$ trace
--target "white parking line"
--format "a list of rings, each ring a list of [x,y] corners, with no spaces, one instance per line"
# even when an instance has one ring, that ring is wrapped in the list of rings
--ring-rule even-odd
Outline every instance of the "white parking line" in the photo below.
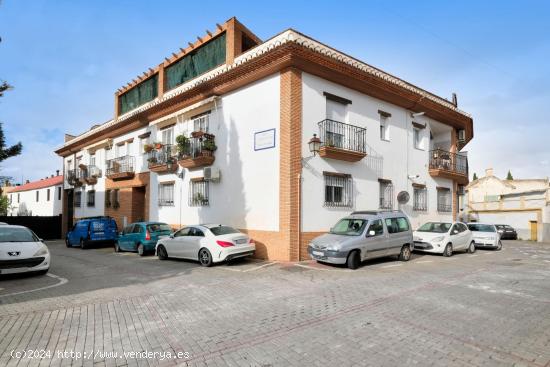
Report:
[[[6,294],[0,295],[0,297],[4,297],[18,295],[33,292],[39,291],[56,287],[60,286],[67,283],[68,281],[67,279],[56,275],[51,273],[47,273],[46,276],[48,276],[52,278],[58,279],[58,283],[51,285],[34,289],[30,290],[23,291]]]
[[[478,255],[469,255],[469,257],[476,257],[480,255]]]
[[[457,258],[455,257],[450,258],[452,257],[450,257],[444,258],[445,261],[450,261],[457,260]]]
[[[413,263],[431,263],[434,261],[432,260],[424,260],[422,261],[417,261]]]
[[[389,265],[382,266],[379,268],[389,268],[402,266],[404,264],[393,264]]]
[[[248,272],[253,271],[270,266],[274,265],[278,262],[270,262],[272,263],[268,263],[249,269],[242,271],[244,272]]]

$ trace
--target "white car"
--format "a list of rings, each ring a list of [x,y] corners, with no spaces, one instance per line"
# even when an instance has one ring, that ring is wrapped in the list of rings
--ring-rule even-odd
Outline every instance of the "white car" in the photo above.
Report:
[[[0,274],[7,274],[31,272],[35,272],[44,274],[48,272],[50,265],[50,254],[46,245],[29,229],[23,226],[11,225],[0,225]]]
[[[470,253],[474,253],[476,249],[471,233],[466,224],[459,222],[449,223],[451,222],[427,222],[416,230],[413,234],[414,244],[414,250],[442,254],[447,257],[452,256],[454,251],[466,250]]]
[[[156,243],[156,253],[159,259],[163,260],[169,258],[178,258],[195,260],[199,261],[202,266],[211,266],[212,264],[234,259],[253,255],[255,251],[255,244],[248,236],[231,227],[219,224],[207,224],[201,225],[187,226],[172,234],[168,237],[163,237]]]
[[[497,251],[502,249],[502,243],[497,229],[495,225],[491,224],[477,223],[468,223],[468,226],[473,235],[474,242],[476,247],[485,248],[491,248],[497,250]]]

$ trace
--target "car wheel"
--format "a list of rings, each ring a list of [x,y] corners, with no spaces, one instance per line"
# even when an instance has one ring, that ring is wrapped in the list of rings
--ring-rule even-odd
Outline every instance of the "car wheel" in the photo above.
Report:
[[[167,251],[163,245],[159,245],[157,249],[157,255],[159,259],[160,260],[166,260],[168,257]]]
[[[348,255],[347,259],[346,264],[349,269],[357,269],[360,265],[360,256],[359,251],[355,250]]]
[[[145,254],[145,250],[142,244],[138,244],[137,251],[140,256],[144,256]]]
[[[451,257],[453,255],[453,251],[452,244],[448,243],[450,244],[447,244],[444,250],[443,255],[443,256],[447,257]]]
[[[502,248],[502,243],[499,239],[496,249],[496,251],[500,251]]]
[[[404,245],[402,248],[398,258],[401,261],[409,261],[411,257],[411,253],[410,246],[408,245]]]
[[[121,252],[121,249],[120,249],[118,241],[115,241],[114,244],[114,251],[118,253]]]
[[[468,253],[472,254],[475,253],[476,250],[475,243],[476,242],[472,241],[469,246],[468,249]]]
[[[83,249],[87,249],[88,247],[87,241],[85,241],[85,240],[81,238],[80,241],[80,248]]]
[[[210,252],[206,249],[201,249],[199,252],[199,261],[202,266],[208,267],[212,265],[212,258]]]

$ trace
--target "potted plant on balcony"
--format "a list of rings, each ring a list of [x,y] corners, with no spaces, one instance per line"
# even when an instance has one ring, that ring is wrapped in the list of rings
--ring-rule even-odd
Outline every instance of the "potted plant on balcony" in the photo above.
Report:
[[[144,144],[143,149],[145,153],[150,153],[154,148],[155,147],[151,144]]]
[[[157,161],[157,157],[153,156],[148,158],[147,159],[148,163],[151,164],[156,164],[158,160]]]
[[[181,159],[183,159],[189,156],[190,146],[190,139],[183,135],[178,135],[176,138],[177,148],[178,154]]]
[[[217,147],[213,139],[207,139],[209,140],[205,140],[202,144],[202,155],[205,156],[212,156],[213,152],[217,150]]]
[[[196,131],[193,131],[191,134],[192,137],[195,138],[200,138],[204,136],[202,135],[206,134],[202,131],[200,130]]]
[[[161,142],[155,142],[154,144],[154,148],[155,150],[159,150],[162,149],[163,145],[163,143]]]

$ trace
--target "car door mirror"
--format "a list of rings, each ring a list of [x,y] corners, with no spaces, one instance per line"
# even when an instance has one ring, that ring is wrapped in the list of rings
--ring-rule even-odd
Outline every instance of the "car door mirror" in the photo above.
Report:
[[[372,237],[376,235],[376,232],[374,230],[370,230],[369,232],[368,230],[368,237]]]
[[[168,236],[172,239],[173,239],[175,235],[176,234],[172,233]]]
[[[456,229],[452,231],[453,234],[457,234],[460,232]]]

